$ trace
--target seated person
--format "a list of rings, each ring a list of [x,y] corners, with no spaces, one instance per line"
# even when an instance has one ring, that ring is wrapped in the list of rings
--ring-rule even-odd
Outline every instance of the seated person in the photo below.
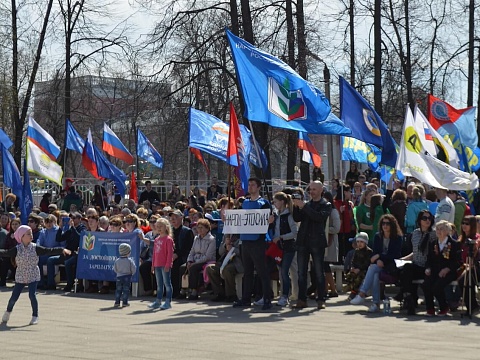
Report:
[[[235,278],[237,274],[243,273],[243,267],[240,255],[239,242],[239,237],[235,235],[230,235],[226,234],[222,243],[219,249],[220,257],[219,261],[215,264],[211,264],[206,267],[207,274],[213,289],[215,296],[211,301],[218,302],[222,301],[229,302],[237,301]]]
[[[16,218],[11,220],[10,227],[10,232],[5,237],[5,230],[0,228],[0,249],[4,249],[8,250],[16,246],[17,242],[14,236],[15,232],[21,224],[20,219]],[[15,258],[4,258],[0,258],[0,287],[5,287],[9,270],[11,273],[10,277],[14,278],[15,270]]]
[[[423,281],[425,274],[425,265],[427,258],[429,243],[434,240],[436,236],[432,229],[434,222],[434,215],[427,210],[421,210],[418,214],[416,223],[418,227],[412,232],[411,240],[412,246],[412,253],[401,259],[404,260],[410,260],[413,262],[405,264],[400,273],[400,283],[401,285],[400,294],[395,300],[404,300],[404,306],[407,310],[409,315],[414,315],[418,299],[417,292],[417,285],[412,283],[415,280],[422,279]]]
[[[71,251],[71,255],[59,255],[50,257],[47,261],[48,284],[47,282],[48,289],[49,288],[55,289],[54,272],[54,267],[59,264],[64,263],[67,282],[66,286],[62,290],[66,292],[70,292],[74,284],[76,273],[77,260],[80,241],[80,236],[82,231],[86,230],[86,226],[82,222],[82,215],[76,211],[75,213],[71,214],[67,230],[63,231],[60,239],[56,239],[65,242],[65,248]],[[81,289],[77,289],[77,291],[81,291]]]
[[[57,217],[52,214],[48,214],[44,220],[44,224],[45,228],[40,231],[40,233],[37,244],[44,247],[49,248],[60,247],[64,247],[65,243],[61,239],[62,232],[60,227],[57,224]],[[39,265],[41,279],[38,286],[39,289],[46,289],[46,282],[44,278],[43,266],[47,264],[47,261],[50,256],[46,255],[43,255],[39,257],[38,267]],[[54,290],[54,287],[50,288]]]
[[[438,316],[446,316],[449,311],[445,294],[445,289],[448,284],[457,279],[457,271],[461,265],[461,253],[460,244],[453,240],[450,235],[452,231],[452,225],[445,220],[441,220],[436,223],[436,230],[437,239],[430,243],[426,263],[424,287],[425,300],[427,311],[427,316],[435,316],[434,297],[437,299],[439,308]]]
[[[206,219],[201,219],[197,224],[198,235],[194,239],[193,244],[187,259],[187,263],[182,265],[180,268],[180,274],[184,274],[188,271],[188,289],[190,293],[187,300],[194,300],[198,299],[198,289],[203,281],[203,277],[201,276],[201,272],[205,264],[211,261],[216,261],[215,237],[210,232],[210,222]],[[181,297],[185,298],[187,294],[185,289],[181,289]]]
[[[363,281],[370,265],[370,260],[373,255],[373,251],[368,246],[368,234],[364,232],[361,232],[356,235],[355,240],[356,244],[356,248],[354,252],[351,264],[350,269],[346,276],[346,281],[349,288],[350,294],[348,300],[351,300],[358,294],[359,288]]]
[[[371,312],[376,312],[379,310],[380,296],[380,273],[385,271],[388,275],[396,272],[395,260],[401,257],[402,235],[401,230],[395,217],[390,214],[385,214],[380,217],[379,224],[379,231],[375,235],[373,243],[373,255],[371,258],[371,264],[368,269],[358,294],[354,299],[349,302],[353,305],[361,305],[365,300],[366,295],[371,289],[372,293],[373,302],[368,311]]]

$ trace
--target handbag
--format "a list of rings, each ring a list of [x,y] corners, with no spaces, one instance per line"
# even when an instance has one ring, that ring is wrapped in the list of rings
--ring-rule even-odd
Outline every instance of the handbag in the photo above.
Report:
[[[181,288],[187,288],[189,287],[189,283],[188,270],[186,270],[186,272],[182,275],[181,282]]]

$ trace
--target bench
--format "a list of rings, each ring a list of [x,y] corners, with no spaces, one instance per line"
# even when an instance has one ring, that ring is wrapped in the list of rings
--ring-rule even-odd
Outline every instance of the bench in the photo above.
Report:
[[[343,274],[344,266],[342,265],[335,265],[331,264],[330,267],[331,271],[335,273],[335,277],[336,287],[337,292],[339,293],[343,292]]]

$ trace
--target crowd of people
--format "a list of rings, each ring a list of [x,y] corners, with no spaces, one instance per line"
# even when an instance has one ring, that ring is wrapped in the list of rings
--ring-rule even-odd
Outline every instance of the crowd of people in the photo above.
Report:
[[[123,206],[108,201],[99,185],[89,204],[84,204],[72,181],[55,202],[47,195],[28,217],[28,226],[21,225],[15,206],[15,195],[9,194],[1,205],[5,211],[0,217],[0,287],[13,277],[17,283],[4,318],[6,322],[23,285],[48,290],[56,290],[55,265],[65,264],[66,284],[62,290],[69,293],[73,289],[81,231],[135,232],[141,243],[139,271],[145,295],[156,296],[149,308],[166,310],[171,308],[173,299],[194,301],[201,300],[230,303],[237,308],[258,306],[267,311],[274,305],[302,309],[308,307],[308,299],[315,299],[317,309],[324,309],[329,298],[339,297],[330,265],[344,265],[344,282],[349,290],[348,301],[354,305],[363,304],[368,296],[373,296],[368,312],[377,312],[384,297],[383,284],[393,283],[399,285],[400,292],[394,297],[409,314],[414,314],[419,305],[418,285],[422,287],[425,299],[426,314],[444,316],[464,303],[472,313],[478,309],[474,282],[465,287],[468,271],[478,273],[478,249],[480,237],[477,233],[480,217],[472,215],[476,210],[458,192],[441,189],[430,189],[412,179],[406,184],[394,179],[382,189],[376,174],[361,174],[353,163],[344,182],[334,178],[327,189],[321,180],[324,175],[317,168],[316,177],[305,189],[298,186],[287,187],[273,195],[272,204],[262,193],[262,182],[256,178],[249,179],[247,196],[235,198],[227,196],[215,177],[207,191],[195,187],[189,197],[183,194],[178,186],[174,186],[167,199],[161,199],[148,180],[137,204],[131,199]],[[227,234],[222,230],[227,209],[270,209],[269,231],[265,234]],[[116,264],[117,276],[115,306],[128,306],[128,290],[131,276],[136,270],[130,261],[124,260]],[[80,284],[75,291],[106,294],[113,290],[115,284],[89,279],[86,290]],[[32,263],[38,256],[38,274],[26,276],[19,253],[28,255]],[[271,283],[277,276],[281,284],[281,294],[275,304]],[[32,323],[38,322],[38,307],[31,295],[33,314]],[[127,260],[131,250],[123,244],[119,254]],[[457,281],[461,291],[450,291],[452,281]],[[237,290],[241,278],[241,295]],[[435,298],[438,308],[435,313]]]

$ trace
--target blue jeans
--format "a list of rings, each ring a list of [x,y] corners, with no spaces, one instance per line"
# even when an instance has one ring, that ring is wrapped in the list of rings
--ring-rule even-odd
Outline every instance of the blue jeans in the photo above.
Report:
[[[47,267],[47,286],[55,286],[55,265],[58,265],[63,263],[63,256],[62,259],[60,255],[55,255],[57,256],[51,256],[48,258],[46,263]]]
[[[166,292],[166,303],[170,305],[172,298],[172,293],[173,291],[171,279],[171,268],[167,273],[164,267],[156,267],[154,268],[157,285],[157,302],[161,303],[163,296],[164,285],[165,286]]]
[[[15,283],[12,293],[7,306],[7,312],[11,312],[22,291],[25,286],[28,286],[29,293],[29,297],[31,302],[32,312],[32,316],[38,317],[38,302],[36,296],[37,282],[35,281],[28,284]]]
[[[49,256],[44,255],[38,257],[38,264],[40,272],[40,280],[38,285],[44,286],[45,284],[44,278],[45,274],[43,272],[43,266],[47,264],[47,259],[48,261]]]
[[[363,282],[360,288],[360,292],[367,294],[370,289],[372,291],[372,295],[373,303],[378,304],[380,303],[380,285],[379,274],[384,270],[376,264],[371,264],[368,269]]]
[[[288,297],[290,289],[291,283],[289,273],[290,267],[294,258],[296,253],[295,251],[287,252],[284,251],[280,269],[282,280],[282,295]]]
[[[66,278],[67,280],[67,286],[73,286],[76,274],[74,270],[76,269],[77,261],[77,255],[75,255],[70,257],[64,261]]]
[[[297,249],[298,273],[299,292],[298,299],[307,302],[307,273],[310,256],[312,256],[317,282],[317,301],[323,301],[325,294],[325,284],[324,265],[325,247],[313,247],[306,245],[308,246],[299,246]]]
[[[120,300],[122,300],[123,304],[128,304],[129,295],[130,291],[130,287],[132,276],[130,275],[125,275],[123,276],[117,277],[116,281],[115,302],[116,304],[120,304]]]

